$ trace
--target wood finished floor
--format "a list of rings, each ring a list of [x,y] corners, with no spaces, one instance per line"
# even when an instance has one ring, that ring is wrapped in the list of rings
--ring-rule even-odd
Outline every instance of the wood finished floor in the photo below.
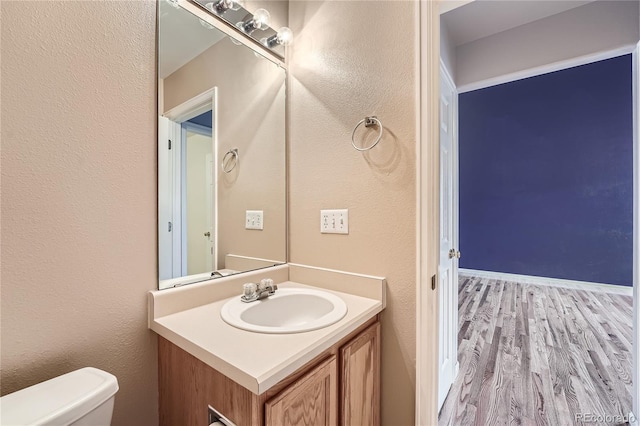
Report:
[[[534,425],[627,424],[616,422],[576,422],[576,413],[586,413],[603,416],[628,415],[632,406],[632,297],[570,289],[476,278],[461,277],[459,284],[459,348],[458,352],[459,372],[440,413],[439,425]]]

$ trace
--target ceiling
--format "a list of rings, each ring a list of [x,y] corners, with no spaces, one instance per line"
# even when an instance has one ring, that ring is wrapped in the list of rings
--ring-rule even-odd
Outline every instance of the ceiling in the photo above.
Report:
[[[595,0],[560,0],[556,1],[538,0],[476,0],[469,2],[450,2],[457,6],[461,6],[442,14],[441,19],[442,26],[447,29],[451,41],[454,46],[458,46],[550,16],[590,3]]]
[[[226,36],[216,29],[209,29],[200,24],[199,18],[184,9],[175,7],[165,1],[160,1],[160,23],[158,55],[159,59],[158,70],[159,78],[165,78]]]

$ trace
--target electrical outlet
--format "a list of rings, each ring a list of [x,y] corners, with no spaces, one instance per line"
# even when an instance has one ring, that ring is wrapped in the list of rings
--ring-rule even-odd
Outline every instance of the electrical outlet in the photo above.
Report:
[[[337,210],[321,210],[321,215],[320,229],[321,233],[347,234],[349,233],[348,229],[349,225],[348,218],[348,209],[339,209]]]
[[[245,225],[245,229],[258,230],[264,230],[264,225],[263,210],[247,210],[246,213]]]

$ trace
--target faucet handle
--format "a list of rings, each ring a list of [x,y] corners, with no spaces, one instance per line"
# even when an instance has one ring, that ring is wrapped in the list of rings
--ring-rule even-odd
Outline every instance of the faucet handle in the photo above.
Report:
[[[265,278],[267,279],[262,279],[259,286],[261,290],[266,291],[271,295],[272,294],[276,291],[278,287],[274,283],[273,279]]]
[[[267,288],[268,287],[272,287],[273,285],[273,280],[268,278],[267,278],[260,280],[260,288],[263,289]]]
[[[245,283],[243,286],[243,292],[245,297],[248,298],[254,296],[258,288],[258,286],[254,283]]]

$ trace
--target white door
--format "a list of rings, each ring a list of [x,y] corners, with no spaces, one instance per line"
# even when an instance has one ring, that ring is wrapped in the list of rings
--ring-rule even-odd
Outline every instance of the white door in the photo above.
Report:
[[[207,271],[213,271],[217,269],[215,258],[215,241],[217,236],[214,233],[214,217],[215,213],[214,206],[214,170],[213,152],[207,154],[205,159],[206,179],[207,180],[205,189],[206,205],[207,210],[206,212],[208,245],[209,252],[207,255]]]
[[[455,88],[445,69],[441,65],[440,76],[440,247],[438,274],[439,278],[439,365],[438,388],[438,407],[441,408],[457,373],[458,295],[458,285],[457,268],[459,253],[456,247],[457,243],[456,239],[457,227],[456,221],[457,193],[457,168],[455,116],[457,107]]]
[[[211,129],[191,124],[183,125],[185,129],[186,167],[183,175],[185,189],[185,203],[186,209],[185,214],[186,218],[185,227],[186,252],[182,252],[187,257],[187,276],[212,271],[212,262],[213,256],[211,243],[215,237],[212,233],[213,216],[212,205],[213,201],[211,192],[212,188],[212,170],[213,146],[211,134]]]
[[[179,124],[161,116],[158,121],[158,230],[159,248],[158,252],[159,258],[159,279],[164,280],[182,276],[181,259],[181,235],[180,200],[179,185],[176,185],[176,173],[179,173],[179,147],[181,130]]]

